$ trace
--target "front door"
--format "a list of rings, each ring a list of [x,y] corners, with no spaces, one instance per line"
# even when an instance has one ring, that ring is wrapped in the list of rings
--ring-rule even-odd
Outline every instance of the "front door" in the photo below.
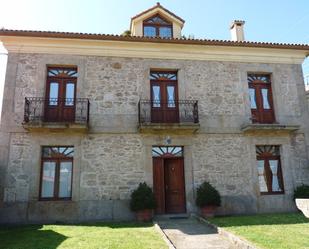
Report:
[[[186,212],[185,199],[185,192],[184,169],[184,165],[182,151],[182,147],[165,147],[161,146],[159,147],[153,147],[153,178],[154,192],[157,204],[156,211],[157,214],[174,213],[182,213]]]
[[[151,88],[151,122],[156,123],[178,123],[179,121],[178,99],[177,78],[177,72],[153,72],[153,70],[150,74]]]
[[[185,213],[185,204],[184,181],[184,177],[183,158],[172,158],[170,159],[164,159],[164,170],[165,192],[165,209],[166,213]]]
[[[71,71],[75,72],[75,69],[57,68],[48,68],[48,75],[46,89],[45,107],[44,120],[46,122],[73,122],[75,118],[75,107],[76,85],[76,77],[70,73]]]

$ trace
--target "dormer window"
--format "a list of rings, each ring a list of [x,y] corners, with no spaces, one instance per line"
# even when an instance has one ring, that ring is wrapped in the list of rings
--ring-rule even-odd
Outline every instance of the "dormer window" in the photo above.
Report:
[[[146,19],[143,23],[143,35],[146,37],[155,37],[168,38],[172,38],[172,23],[169,22],[163,18],[159,15],[155,15],[150,18]]]

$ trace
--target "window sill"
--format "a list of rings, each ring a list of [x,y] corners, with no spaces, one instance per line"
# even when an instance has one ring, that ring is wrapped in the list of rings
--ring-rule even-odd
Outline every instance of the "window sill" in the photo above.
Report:
[[[245,124],[241,127],[241,131],[245,133],[275,133],[290,133],[295,131],[299,129],[300,127],[300,125],[292,125],[274,124],[259,124],[256,123],[252,124]]]
[[[261,197],[262,196],[277,195],[283,195],[286,193],[283,191],[281,192],[260,192]]]
[[[38,201],[41,202],[72,202],[72,198],[39,198]]]
[[[197,132],[200,128],[200,124],[198,123],[142,123],[138,126],[138,130],[142,133],[150,133],[163,134],[167,133],[178,134],[193,134]]]

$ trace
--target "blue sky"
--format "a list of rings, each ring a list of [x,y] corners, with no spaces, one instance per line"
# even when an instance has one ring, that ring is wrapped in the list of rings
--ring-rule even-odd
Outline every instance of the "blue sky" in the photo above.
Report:
[[[160,3],[186,21],[183,31],[184,35],[192,35],[196,38],[223,39],[230,39],[229,26],[232,20],[237,19],[245,20],[245,40],[256,41],[281,42],[292,43],[309,43],[309,0],[253,0],[162,0]],[[128,29],[131,17],[140,12],[155,5],[157,1],[141,0],[56,0],[51,1],[41,0],[1,0],[0,7],[0,28],[15,29],[42,30],[96,33],[119,34]],[[0,87],[3,83],[6,57],[0,49]],[[309,62],[305,62],[304,70],[309,73]]]
[[[257,1],[239,0],[161,0],[161,4],[187,21],[183,31],[185,35],[192,34],[197,38],[229,39],[230,36],[228,28],[230,23],[233,19],[241,19],[246,21],[246,39],[257,41],[272,41],[296,43],[309,43],[309,34],[308,30],[309,16],[309,0],[261,0]],[[0,27],[16,29],[51,30],[60,31],[84,32],[97,33],[109,33],[118,34],[129,28],[130,17],[146,9],[155,5],[156,1],[143,0],[89,0],[85,1],[77,0],[55,0],[51,1],[41,0],[1,0]]]

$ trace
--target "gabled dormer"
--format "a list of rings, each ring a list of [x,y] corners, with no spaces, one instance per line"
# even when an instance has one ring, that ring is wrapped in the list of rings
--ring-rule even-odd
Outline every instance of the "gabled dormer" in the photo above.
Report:
[[[181,31],[183,27],[185,21],[173,13],[166,9],[157,2],[157,5],[131,18],[131,24],[130,29],[132,37],[133,36],[157,37],[168,38],[181,38]]]

